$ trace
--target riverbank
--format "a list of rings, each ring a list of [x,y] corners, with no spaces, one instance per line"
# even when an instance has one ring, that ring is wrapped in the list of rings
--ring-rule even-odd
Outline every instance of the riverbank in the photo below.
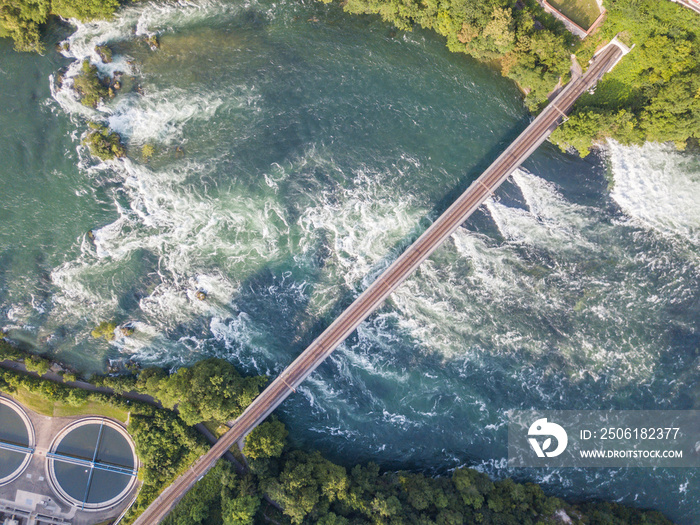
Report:
[[[70,61],[59,54],[35,55],[3,52],[0,72],[4,206],[0,290],[2,324],[14,337],[86,372],[103,372],[107,363],[129,361],[177,369],[208,357],[222,357],[250,375],[279,373],[402,246],[468,185],[529,120],[513,83],[461,54],[449,53],[442,40],[424,29],[395,33],[376,17],[344,15],[339,7],[293,1],[245,4],[213,1],[193,6],[142,3],[122,10],[114,21],[80,26],[69,42],[77,67],[104,41],[113,48],[113,63],[98,66],[105,75],[133,58],[142,93],[121,93],[94,111],[38,80],[28,92],[19,79],[47,79]],[[611,146],[612,175],[626,200],[607,191],[605,158],[575,159],[546,144],[448,244],[279,409],[297,448],[316,449],[347,469],[372,460],[389,472],[402,469],[445,475],[460,465],[476,465],[495,479],[516,476],[562,498],[607,498],[661,510],[681,523],[697,522],[697,477],[690,471],[509,471],[505,466],[505,410],[537,408],[687,408],[696,381],[697,249],[691,240],[697,231],[687,182],[696,172],[690,156],[663,149]],[[80,143],[85,115],[93,115],[117,128],[132,153],[151,141],[158,149],[149,164],[132,157],[104,162],[89,157]],[[633,179],[657,181],[670,170],[678,185],[661,184],[651,207]],[[95,339],[90,333],[105,320],[135,328],[129,337],[117,330],[113,340]],[[162,46],[154,52],[141,38],[146,32],[159,34]]]
[[[166,520],[167,525],[190,519],[195,522],[228,523],[236,516],[236,523],[350,523],[366,523],[396,519],[451,523],[513,519],[525,524],[534,519],[574,519],[573,523],[584,523],[592,514],[613,524],[643,523],[665,525],[672,523],[659,513],[635,510],[609,503],[571,505],[557,498],[547,497],[536,484],[519,485],[508,479],[492,483],[486,475],[471,469],[457,469],[450,478],[432,478],[408,472],[381,472],[376,465],[357,466],[350,471],[323,458],[319,454],[292,450],[286,439],[287,431],[274,418],[250,434],[246,440],[247,468],[230,457],[233,468],[221,463],[198,483]],[[171,433],[173,420],[159,432],[152,424],[143,425],[166,414],[157,399],[137,392],[123,392],[90,383],[73,381],[65,385],[61,376],[48,372],[42,377],[36,372],[28,372],[14,362],[3,361],[0,373],[0,390],[32,408],[44,400],[44,411],[56,416],[57,398],[82,399],[83,403],[74,403],[73,415],[102,415],[128,421],[128,429],[134,438],[142,469],[139,476],[145,483],[122,523],[131,523],[175,473],[183,472],[201,451],[201,438],[191,452],[181,458],[170,475],[153,485],[153,476],[166,467],[154,457],[163,457],[163,438],[167,438],[170,455],[175,444]],[[155,368],[132,376],[102,378],[99,382],[111,382],[120,391],[130,385],[153,385],[153,378],[163,377]],[[142,403],[149,403],[157,410],[144,419],[144,407],[137,407]],[[204,379],[214,383],[219,374],[209,367],[210,373]],[[65,388],[71,388],[65,396],[61,395]],[[177,446],[193,446],[190,441]]]
[[[343,4],[344,11],[355,14],[378,14],[401,31],[410,31],[415,24],[434,31],[446,38],[450,51],[465,53],[483,62],[500,64],[501,73],[515,81],[525,95],[525,103],[534,112],[546,104],[547,96],[558,83],[569,79],[569,54],[574,52],[584,67],[595,51],[617,34],[621,34],[626,44],[638,46],[636,52],[594,94],[578,102],[571,117],[551,139],[563,149],[572,148],[585,156],[593,146],[612,138],[623,144],[641,144],[646,141],[671,142],[683,150],[689,141],[700,139],[700,99],[695,95],[700,89],[700,37],[697,13],[669,1],[644,0],[642,4],[628,0],[607,0],[609,15],[600,28],[582,42],[567,31],[562,23],[545,11],[536,0],[524,0],[505,8],[496,0],[479,0],[465,9],[462,2],[448,3],[438,8],[411,1],[399,10],[390,0],[349,0]],[[14,37],[18,51],[42,50],[37,22],[38,13],[30,20],[7,9],[0,20],[0,36]],[[48,13],[84,21],[112,17],[116,8],[116,0],[103,0],[90,9],[75,9],[70,0],[43,13],[45,22]],[[102,158],[126,155],[116,135],[109,135],[109,141],[93,131],[89,138],[92,150]]]

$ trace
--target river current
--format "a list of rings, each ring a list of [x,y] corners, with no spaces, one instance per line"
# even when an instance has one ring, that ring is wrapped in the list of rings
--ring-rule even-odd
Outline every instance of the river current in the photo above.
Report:
[[[0,328],[86,372],[104,371],[108,360],[178,367],[212,355],[227,359],[248,373],[277,374],[492,161],[530,121],[517,88],[490,68],[447,51],[442,40],[428,32],[397,33],[375,18],[344,15],[338,7],[311,2],[147,2],[124,9],[113,21],[78,26],[74,34],[53,27],[52,41],[67,40],[70,50],[41,56],[12,53],[9,42],[0,43]],[[660,145],[625,147],[611,142],[604,151],[581,160],[546,144],[278,410],[297,446],[316,448],[345,465],[372,460],[389,469],[407,468],[442,474],[465,463],[493,475],[540,482],[549,493],[574,499],[599,498],[659,510],[681,523],[700,523],[700,475],[685,469],[506,469],[507,411],[511,409],[696,409],[700,400],[700,157]],[[124,71],[126,89],[96,111],[80,105],[68,87],[85,57],[98,64],[102,72]],[[130,158],[97,163],[80,144],[88,118],[105,122],[123,135]],[[89,335],[98,323],[112,320],[135,327],[134,335],[107,342]],[[115,61],[104,65],[93,49],[98,43],[111,45]],[[145,37],[157,33],[161,49],[150,50]],[[156,147],[150,161],[140,154],[144,143]],[[58,84],[59,68],[67,66],[62,89]]]

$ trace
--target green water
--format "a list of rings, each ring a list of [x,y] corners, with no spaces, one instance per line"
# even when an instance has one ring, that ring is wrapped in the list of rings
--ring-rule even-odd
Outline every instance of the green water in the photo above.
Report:
[[[3,210],[0,287],[0,323],[13,335],[85,370],[103,370],[107,358],[176,367],[212,355],[225,357],[248,373],[278,373],[529,123],[516,87],[489,68],[448,52],[438,38],[427,32],[399,33],[372,18],[346,16],[337,7],[297,2],[244,4],[213,1],[182,5],[166,4],[130,6],[115,21],[79,27],[70,40],[70,58],[15,55],[6,46],[0,54],[0,145]],[[698,474],[681,470],[506,470],[506,410],[517,408],[690,408],[697,404],[700,224],[700,160],[662,146],[627,148],[611,143],[607,157],[575,159],[545,144],[506,185],[365,323],[279,410],[296,445],[317,448],[346,465],[373,459],[385,467],[445,472],[461,464],[475,465],[493,475],[541,482],[551,493],[576,498],[596,497],[656,508],[684,524],[700,521]],[[72,57],[92,57],[97,43],[111,44],[116,62],[99,68],[124,71],[140,90],[122,93],[96,112],[81,107],[67,89],[57,90],[54,75]],[[87,117],[102,119],[123,135],[131,154],[127,160],[96,164],[78,144]],[[91,338],[90,330],[105,319],[135,327],[135,335],[108,342]],[[145,143],[156,146],[155,158],[146,163],[139,152]],[[161,48],[151,52],[143,39],[158,32]],[[66,76],[67,85],[78,66],[74,62]]]

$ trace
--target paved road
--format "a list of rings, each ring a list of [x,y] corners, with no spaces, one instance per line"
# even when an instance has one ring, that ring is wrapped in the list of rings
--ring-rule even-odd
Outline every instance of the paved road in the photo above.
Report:
[[[595,85],[605,72],[611,69],[624,54],[623,47],[611,43],[598,53],[584,76],[570,82],[554,100],[475,182],[401,255],[278,377],[262,392],[233,424],[231,428],[215,445],[158,497],[136,521],[134,525],[153,525],[160,522],[181,498],[215,463],[227,450],[257,426],[339,345],[437,248],[447,239],[554,130],[579,96]]]

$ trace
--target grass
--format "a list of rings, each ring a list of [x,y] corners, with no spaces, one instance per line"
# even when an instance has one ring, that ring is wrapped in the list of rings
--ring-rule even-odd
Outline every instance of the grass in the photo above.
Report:
[[[121,421],[125,423],[128,417],[128,412],[125,410],[106,405],[101,403],[88,401],[79,406],[74,406],[61,402],[49,402],[38,394],[34,394],[24,389],[19,389],[12,397],[21,404],[38,413],[46,416],[55,417],[66,417],[82,415],[97,415],[107,417]]]
[[[548,3],[582,28],[586,30],[593,24],[600,14],[600,8],[595,0],[548,0]]]
[[[202,424],[218,438],[224,435],[229,429],[229,427],[223,424],[218,423],[213,421],[206,421]]]

